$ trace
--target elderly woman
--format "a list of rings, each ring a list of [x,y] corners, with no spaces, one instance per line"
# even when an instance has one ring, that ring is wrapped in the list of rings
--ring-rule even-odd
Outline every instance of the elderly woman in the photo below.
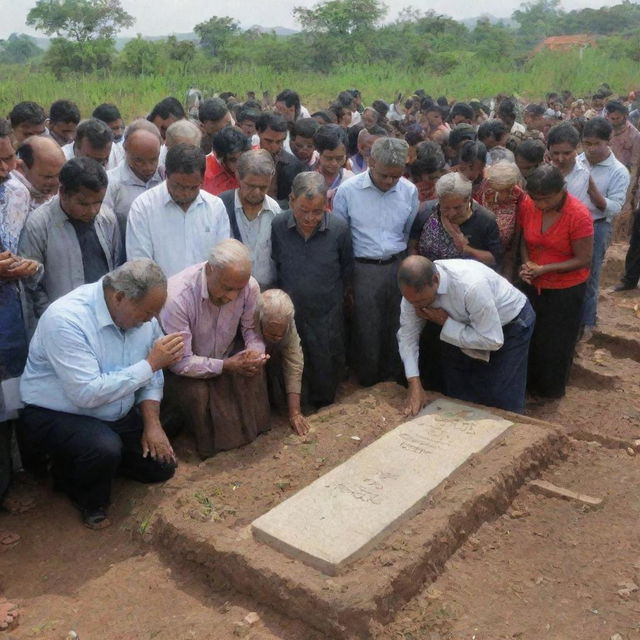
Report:
[[[520,210],[520,224],[522,228],[522,264],[519,275],[525,283],[524,289],[537,315],[529,356],[528,385],[530,391],[542,397],[558,398],[564,395],[580,324],[593,248],[593,223],[588,209],[577,199],[566,191],[565,181],[559,169],[552,165],[542,165],[528,176],[526,184],[527,197],[523,200]]]
[[[227,126],[213,136],[213,151],[206,158],[206,166],[203,186],[204,190],[216,196],[231,189],[237,189],[239,185],[235,171],[240,156],[251,148],[251,140],[235,127]]]
[[[350,280],[353,268],[353,257],[351,237],[347,223],[340,217],[326,212],[327,185],[323,176],[316,172],[303,172],[295,177],[290,198],[291,209],[280,214],[272,221],[272,254],[276,268],[278,286],[290,295],[295,306],[295,318],[304,354],[304,386],[309,404],[318,407],[333,403],[337,387],[341,379],[345,362],[345,336],[343,306],[344,294]]]
[[[258,324],[266,346],[266,352],[270,357],[266,367],[268,388],[271,403],[279,408],[283,407],[285,393],[290,425],[298,435],[305,435],[309,430],[309,425],[301,411],[301,394],[304,362],[304,358],[294,318],[295,309],[291,299],[282,289],[270,289],[262,294],[258,314]]]
[[[437,201],[422,203],[411,230],[409,246],[410,253],[423,255],[431,260],[458,258],[468,258],[477,260],[491,267],[498,265],[502,254],[502,246],[495,215],[472,199],[472,183],[461,174],[454,172],[442,176],[436,184]]]
[[[501,274],[513,283],[517,273],[516,264],[518,260],[519,241],[516,234],[518,209],[525,195],[520,185],[522,178],[516,163],[503,161],[486,168],[486,187],[477,199],[478,203],[492,212],[495,216],[499,231],[503,254],[501,269]]]

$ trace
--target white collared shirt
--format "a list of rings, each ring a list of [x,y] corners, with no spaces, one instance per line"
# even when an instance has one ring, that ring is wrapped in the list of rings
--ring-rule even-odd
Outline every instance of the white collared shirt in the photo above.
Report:
[[[274,284],[276,280],[276,274],[275,265],[271,256],[271,224],[276,215],[281,214],[281,208],[274,199],[266,195],[260,212],[254,220],[249,220],[245,214],[239,196],[239,190],[235,189],[234,206],[236,218],[242,241],[250,249],[252,260],[252,274],[259,284],[262,291]]]
[[[596,186],[606,201],[606,207],[603,211],[597,208],[590,199],[585,204],[591,213],[593,220],[605,219],[609,222],[620,213],[626,200],[630,177],[628,169],[616,159],[612,151],[604,161],[592,166],[583,151],[576,160],[587,168]]]
[[[212,248],[219,242],[230,237],[230,228],[229,219],[223,203],[219,198],[201,190],[186,212],[174,202],[169,193],[166,182],[162,183],[147,191],[134,200],[130,209],[126,233],[126,251],[128,260],[139,258],[149,258],[155,261],[169,277],[196,263],[206,261]]]
[[[440,278],[436,299],[430,307],[444,309],[449,317],[441,329],[440,339],[459,348],[470,357],[487,361],[491,351],[497,351],[504,343],[503,326],[512,321],[520,312],[526,303],[525,295],[490,268],[478,261],[459,259],[434,261]],[[397,334],[400,354],[403,361],[407,378],[419,376],[418,360],[420,335],[427,321],[418,316],[413,306],[403,297],[401,302],[400,327]]]

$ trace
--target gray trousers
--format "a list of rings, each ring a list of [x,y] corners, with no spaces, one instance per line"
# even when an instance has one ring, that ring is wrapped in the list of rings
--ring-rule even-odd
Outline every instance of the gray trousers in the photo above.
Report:
[[[368,387],[384,380],[399,380],[402,375],[402,367],[396,335],[399,327],[399,320],[401,296],[397,282],[397,272],[402,259],[398,259],[390,263],[382,265],[356,262],[354,270],[354,309],[351,339],[351,365],[357,376],[359,384]]]

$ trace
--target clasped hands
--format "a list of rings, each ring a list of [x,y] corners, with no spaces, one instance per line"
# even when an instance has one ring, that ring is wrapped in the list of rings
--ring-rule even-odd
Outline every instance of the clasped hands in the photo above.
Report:
[[[36,273],[39,267],[39,263],[34,260],[25,259],[18,256],[9,251],[0,252],[0,279],[9,280],[16,280],[32,276]]]
[[[244,350],[228,358],[223,361],[223,369],[232,372],[248,377],[251,377],[257,374],[261,368],[265,366],[270,357],[269,355],[252,350]]]
[[[538,277],[544,273],[544,267],[535,263],[531,261],[528,261],[521,266],[519,273],[520,278],[527,284],[531,285],[533,280]]]

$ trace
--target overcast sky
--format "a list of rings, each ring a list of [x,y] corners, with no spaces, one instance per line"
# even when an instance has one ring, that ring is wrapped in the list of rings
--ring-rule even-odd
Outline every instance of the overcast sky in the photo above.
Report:
[[[300,28],[293,20],[292,9],[294,5],[311,7],[316,4],[316,0],[219,0],[214,3],[209,0],[121,0],[123,6],[136,20],[135,27],[119,35],[134,35],[139,32],[145,35],[167,35],[173,33],[191,32],[195,24],[206,20],[213,15],[230,16],[238,20],[245,29],[257,24],[266,27],[281,26],[291,28]],[[474,17],[488,12],[498,17],[508,17],[521,4],[521,0],[448,0],[442,3],[431,0],[385,0],[389,8],[388,19],[393,20],[404,6],[411,5],[423,11],[431,9],[458,19]],[[25,26],[26,15],[36,0],[0,0],[3,18],[0,24],[0,38],[5,38],[13,32],[38,34]],[[590,7],[595,8],[617,4],[622,0],[563,0],[562,5],[565,10]]]

